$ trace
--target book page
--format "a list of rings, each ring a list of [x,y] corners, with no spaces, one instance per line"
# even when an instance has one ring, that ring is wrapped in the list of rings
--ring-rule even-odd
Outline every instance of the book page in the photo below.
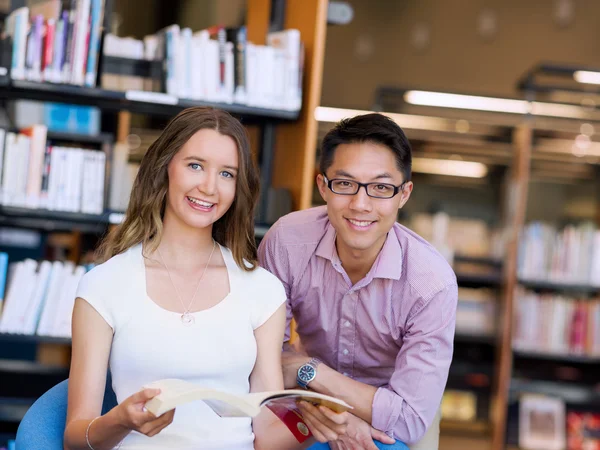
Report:
[[[329,396],[315,392],[306,390],[286,390],[267,393],[249,394],[257,398],[262,397],[260,401],[260,406],[270,406],[275,404],[281,407],[287,407],[290,409],[296,408],[296,402],[304,400],[315,405],[322,405],[338,413],[350,410],[352,407],[342,400]]]

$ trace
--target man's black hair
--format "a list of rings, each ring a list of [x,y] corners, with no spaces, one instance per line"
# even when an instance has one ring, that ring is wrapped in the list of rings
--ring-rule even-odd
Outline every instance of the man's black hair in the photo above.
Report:
[[[385,146],[394,153],[398,169],[402,172],[405,182],[411,179],[412,153],[411,145],[403,131],[393,120],[383,114],[375,113],[370,113],[341,120],[336,126],[327,133],[323,140],[320,159],[320,170],[323,175],[332,164],[336,149],[341,144],[347,144],[369,142]]]

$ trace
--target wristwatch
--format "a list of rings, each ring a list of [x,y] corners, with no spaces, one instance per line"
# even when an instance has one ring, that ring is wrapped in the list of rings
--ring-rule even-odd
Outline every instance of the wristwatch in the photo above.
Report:
[[[304,364],[298,369],[297,376],[297,384],[304,389],[308,389],[309,383],[315,379],[317,374],[317,366],[322,362],[317,358],[313,357],[308,363]]]

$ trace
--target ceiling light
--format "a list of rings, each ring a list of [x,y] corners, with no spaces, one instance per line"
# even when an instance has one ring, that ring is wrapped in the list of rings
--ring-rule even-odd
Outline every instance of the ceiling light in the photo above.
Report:
[[[524,100],[478,96],[426,91],[411,90],[405,93],[404,98],[407,103],[415,105],[437,107],[477,110],[483,111],[518,114],[530,114],[540,116],[544,116],[568,118],[577,118],[584,119],[589,116],[581,107],[573,105],[553,103],[535,102],[531,102]]]
[[[413,158],[412,163],[412,172],[452,176],[456,176],[472,178],[482,178],[486,176],[488,171],[487,166],[481,163],[475,162],[455,160],[434,159],[428,158]]]
[[[424,106],[446,107],[464,109],[471,109],[487,111],[497,111],[513,113],[524,114],[529,111],[527,102],[520,100],[507,99],[455,94],[437,92],[417,91],[406,91],[404,98],[407,103]]]
[[[422,130],[454,131],[456,121],[454,120],[435,117],[415,115],[391,113],[381,112],[396,122],[400,127],[409,129]],[[350,118],[355,116],[373,113],[375,111],[337,108],[320,106],[315,109],[314,117],[317,121],[335,123],[343,119]]]
[[[576,81],[580,83],[591,84],[600,84],[600,72],[584,71],[574,71],[573,77]]]

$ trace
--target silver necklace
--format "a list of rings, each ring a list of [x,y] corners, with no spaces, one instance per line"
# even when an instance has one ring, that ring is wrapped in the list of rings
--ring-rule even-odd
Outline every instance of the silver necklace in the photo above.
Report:
[[[158,247],[157,250],[162,262],[166,269],[170,280],[182,305],[184,311],[181,316],[181,320],[184,325],[189,326],[194,324],[195,320],[194,316],[190,312],[198,290],[201,281],[208,267],[215,249],[216,247],[216,242],[213,238],[213,247],[203,272],[198,281],[195,291],[187,309],[176,286],[172,279],[170,271]]]

